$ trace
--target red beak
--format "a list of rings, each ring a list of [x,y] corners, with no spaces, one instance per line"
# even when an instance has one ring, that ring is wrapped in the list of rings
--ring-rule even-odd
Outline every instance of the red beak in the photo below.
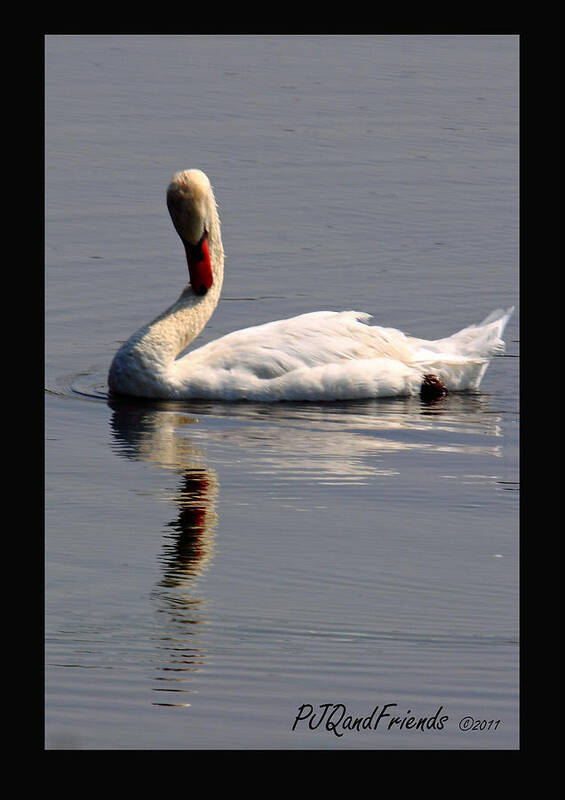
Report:
[[[204,296],[211,287],[213,283],[213,278],[208,245],[208,234],[205,232],[201,239],[196,245],[192,245],[183,240],[187,259],[191,285],[195,293]]]

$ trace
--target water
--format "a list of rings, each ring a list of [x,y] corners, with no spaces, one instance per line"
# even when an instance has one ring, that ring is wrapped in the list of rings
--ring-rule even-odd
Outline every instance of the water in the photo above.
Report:
[[[376,321],[424,337],[441,337],[518,300],[518,38],[511,36],[193,36],[47,36],[46,42],[46,747],[96,749],[298,748],[373,749],[515,749],[518,745],[518,310],[506,330],[507,352],[491,362],[478,395],[452,396],[431,407],[412,399],[327,404],[257,404],[108,402],[105,373],[119,342],[175,299],[187,278],[184,255],[165,208],[165,190],[172,172],[189,167],[205,169],[217,191],[227,257],[223,299],[200,339],[203,343],[237,328],[313,310],[359,309],[374,314]],[[469,716],[478,730],[461,730]],[[409,716],[429,721],[410,728]]]

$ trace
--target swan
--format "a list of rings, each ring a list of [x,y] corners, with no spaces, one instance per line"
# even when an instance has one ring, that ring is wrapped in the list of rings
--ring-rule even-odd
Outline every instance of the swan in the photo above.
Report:
[[[477,390],[491,357],[505,348],[500,337],[514,309],[494,311],[479,324],[470,326],[448,337],[432,341],[415,338],[395,329],[369,325],[370,314],[353,311],[317,311],[236,331],[182,355],[186,347],[201,333],[218,303],[223,282],[224,254],[216,199],[208,177],[198,168],[175,173],[167,189],[167,207],[185,250],[190,280],[175,303],[125,341],[113,358],[107,379],[111,394],[160,399],[206,399],[232,401],[326,401],[414,395],[432,399],[452,391]]]

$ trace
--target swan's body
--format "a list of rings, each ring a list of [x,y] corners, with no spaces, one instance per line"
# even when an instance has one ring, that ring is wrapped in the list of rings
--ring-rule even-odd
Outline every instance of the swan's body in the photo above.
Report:
[[[261,401],[308,400],[322,401],[420,394],[424,376],[433,374],[451,391],[477,390],[491,357],[505,348],[501,336],[513,309],[494,311],[481,324],[470,326],[447,338],[431,341],[413,338],[395,329],[367,325],[370,315],[352,311],[339,312],[319,311],[236,331],[176,358],[204,328],[219,300],[223,278],[224,255],[215,200],[208,178],[199,169],[176,173],[168,189],[167,202],[176,229],[185,245],[191,280],[175,303],[158,317],[132,335],[116,353],[109,372],[109,387],[112,392],[148,398],[246,400]]]

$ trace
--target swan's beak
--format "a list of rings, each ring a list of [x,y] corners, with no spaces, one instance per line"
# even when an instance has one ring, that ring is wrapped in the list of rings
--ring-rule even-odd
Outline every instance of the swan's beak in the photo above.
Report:
[[[210,261],[207,232],[205,232],[201,239],[196,245],[192,245],[183,239],[188,265],[191,286],[196,294],[205,295],[211,287],[213,283],[212,267]]]

